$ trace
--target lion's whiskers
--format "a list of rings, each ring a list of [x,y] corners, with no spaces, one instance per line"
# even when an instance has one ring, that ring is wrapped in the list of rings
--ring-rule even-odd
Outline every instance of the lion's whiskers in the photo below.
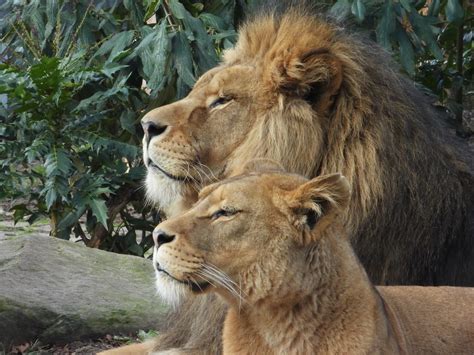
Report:
[[[200,290],[202,293],[203,291],[200,285],[192,276],[188,276],[190,280],[187,280],[189,285],[191,286],[190,283],[192,283],[197,286]]]
[[[190,168],[195,168],[189,162],[185,162],[187,171],[186,172],[186,180],[190,180],[192,183],[191,185],[194,190],[198,193],[202,188],[203,187],[201,182],[196,179],[190,172]]]
[[[210,284],[215,288],[217,288],[216,284],[213,281],[213,279],[210,279],[210,276],[206,274],[199,270],[196,273],[202,280]]]
[[[230,292],[234,296],[239,299],[239,309],[242,302],[246,302],[242,295],[242,291],[240,286],[235,283],[230,277],[221,270],[215,266],[210,264],[203,264],[200,271],[200,275],[205,277],[214,281],[219,285],[223,287]]]
[[[219,180],[214,173],[208,166],[204,164],[199,161],[197,161],[198,166],[201,172],[208,178],[209,182],[216,182]],[[203,169],[203,168],[207,169],[208,173],[206,173]]]

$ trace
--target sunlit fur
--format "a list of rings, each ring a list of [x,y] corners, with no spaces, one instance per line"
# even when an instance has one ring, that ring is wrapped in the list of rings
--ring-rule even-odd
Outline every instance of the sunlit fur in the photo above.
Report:
[[[402,77],[390,57],[375,45],[306,10],[290,10],[282,15],[263,14],[255,17],[241,27],[236,47],[227,52],[221,65],[204,74],[187,97],[175,103],[152,110],[142,120],[168,126],[167,130],[144,145],[145,155],[174,175],[187,178],[186,182],[171,181],[149,166],[147,184],[150,197],[171,216],[191,206],[197,199],[197,190],[210,183],[238,173],[245,162],[257,157],[276,159],[287,171],[310,177],[340,171],[347,177],[352,192],[348,210],[340,218],[352,233],[351,238],[357,254],[372,280],[379,284],[429,284],[474,285],[473,211],[473,181],[470,166],[474,153],[443,134],[448,132],[425,96],[416,90],[414,83]],[[162,348],[181,346],[202,348],[214,354],[219,344],[219,325],[199,318],[195,312],[200,312],[209,318],[220,319],[224,308],[220,303],[188,300],[161,335]],[[208,108],[217,97],[230,94],[234,99],[219,107]]]
[[[346,209],[349,201],[349,183],[339,174],[321,176],[309,181],[296,175],[273,171],[247,172],[243,175],[207,187],[200,193],[198,202],[187,212],[169,219],[156,227],[156,231],[174,236],[173,240],[159,246],[154,261],[163,271],[157,286],[169,297],[181,297],[174,292],[176,285],[179,289],[198,282],[201,286],[194,289],[193,293],[199,296],[206,292],[214,292],[220,295],[229,306],[223,329],[223,354],[385,354],[462,353],[474,347],[474,289],[442,287],[382,287],[375,290],[351,248],[347,233],[340,225],[338,214]],[[214,213],[225,208],[235,212],[215,218]],[[253,166],[263,169],[260,163]]]

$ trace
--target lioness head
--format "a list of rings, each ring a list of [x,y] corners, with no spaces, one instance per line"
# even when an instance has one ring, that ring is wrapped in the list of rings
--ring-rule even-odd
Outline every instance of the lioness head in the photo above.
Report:
[[[238,176],[206,187],[200,192],[198,202],[187,212],[166,221],[157,226],[154,232],[155,247],[154,258],[158,290],[162,297],[172,303],[178,302],[182,295],[190,292],[199,294],[209,290],[216,291],[230,302],[236,303],[243,301],[252,303],[278,293],[287,297],[293,292],[300,292],[302,287],[314,287],[302,281],[309,248],[319,241],[330,227],[337,211],[345,208],[349,198],[349,187],[345,178],[339,174],[325,175],[309,181],[300,176],[273,171],[268,171]]]
[[[345,49],[344,44],[335,42],[337,31],[326,23],[308,15],[307,22],[301,21],[301,14],[289,13],[282,18],[271,16],[259,19],[258,23],[248,23],[240,32],[239,40],[235,48],[226,52],[222,64],[204,74],[197,82],[187,97],[172,104],[154,109],[143,117],[142,122],[145,133],[143,141],[144,162],[148,169],[146,184],[149,198],[160,205],[169,215],[190,206],[196,199],[198,190],[203,186],[229,176],[235,175],[243,164],[254,158],[268,158],[278,161],[288,171],[310,177],[320,172],[320,165],[327,138],[323,134],[331,113],[336,110],[334,103],[343,79],[344,67],[350,61],[346,56],[338,57],[338,53]],[[301,26],[295,27],[296,21]]]

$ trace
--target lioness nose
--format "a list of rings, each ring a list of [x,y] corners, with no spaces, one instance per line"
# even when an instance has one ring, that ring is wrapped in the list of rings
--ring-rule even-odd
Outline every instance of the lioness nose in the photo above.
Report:
[[[170,235],[161,230],[155,230],[153,233],[153,239],[156,246],[159,247],[163,244],[171,242],[175,239],[175,236],[174,235]]]
[[[166,129],[168,127],[165,125],[159,125],[152,121],[144,121],[146,122],[142,122],[142,126],[145,133],[149,142],[153,137],[161,135]]]

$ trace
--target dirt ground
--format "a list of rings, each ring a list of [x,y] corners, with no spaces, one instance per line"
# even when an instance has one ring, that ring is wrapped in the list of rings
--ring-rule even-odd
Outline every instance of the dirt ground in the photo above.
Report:
[[[6,354],[24,355],[28,354],[32,355],[47,354],[62,355],[85,354],[95,354],[102,351],[133,343],[145,341],[157,335],[153,330],[148,332],[140,331],[138,333],[123,335],[107,335],[101,338],[81,341],[76,341],[64,344],[42,344],[38,342],[34,342],[15,345],[10,348]],[[3,354],[2,350],[0,348],[0,354]]]

